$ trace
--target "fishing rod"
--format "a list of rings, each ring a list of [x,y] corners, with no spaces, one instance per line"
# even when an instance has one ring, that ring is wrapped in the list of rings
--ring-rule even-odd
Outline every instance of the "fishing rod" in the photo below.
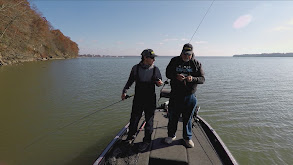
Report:
[[[93,112],[78,119],[66,125],[61,127],[56,130],[50,132],[39,137],[31,143],[24,148],[25,150],[29,148],[31,146],[45,137],[56,132],[57,131],[61,130],[65,128],[82,120],[94,114],[107,108],[119,103],[123,101],[122,99],[118,101],[107,106],[97,110]],[[130,98],[134,96],[134,94],[132,95],[126,95],[125,99],[126,99]]]
[[[192,40],[197,31],[201,25],[203,21],[208,13],[213,4],[215,0],[213,0],[211,4],[205,14],[200,23],[193,34],[189,42],[188,42],[189,44]]]

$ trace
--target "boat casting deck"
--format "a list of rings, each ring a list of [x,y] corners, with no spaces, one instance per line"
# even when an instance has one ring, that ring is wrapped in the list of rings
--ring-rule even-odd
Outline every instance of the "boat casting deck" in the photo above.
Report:
[[[168,119],[166,116],[166,112],[156,111],[154,119],[154,130],[152,135],[152,139],[150,147],[146,151],[140,152],[137,151],[137,146],[142,142],[144,135],[144,130],[142,129],[137,136],[134,142],[134,146],[129,149],[133,151],[128,157],[124,155],[121,157],[115,158],[115,164],[124,164],[122,162],[126,162],[125,164],[136,164],[143,165],[152,164],[185,165],[209,165],[213,164],[214,165],[223,164],[217,153],[213,147],[207,136],[198,123],[196,123],[192,130],[193,131],[193,135],[192,139],[194,143],[194,148],[186,148],[183,141],[182,136],[183,129],[182,127],[183,123],[180,119],[178,123],[178,128],[176,134],[177,138],[170,144],[164,143],[164,139],[167,135],[167,129]],[[142,118],[140,124],[145,120]],[[135,159],[135,161],[128,161],[131,159]],[[105,164],[113,164],[109,162]]]

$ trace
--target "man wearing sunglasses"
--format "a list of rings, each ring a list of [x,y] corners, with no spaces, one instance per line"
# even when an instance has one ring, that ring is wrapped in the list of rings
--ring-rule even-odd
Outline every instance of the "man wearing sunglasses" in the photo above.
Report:
[[[133,101],[132,109],[129,128],[128,136],[126,142],[130,144],[132,142],[137,131],[138,124],[143,112],[144,112],[145,116],[146,123],[145,128],[145,135],[143,141],[138,148],[141,152],[148,148],[151,141],[151,135],[153,131],[153,126],[154,112],[156,108],[156,100],[155,85],[160,87],[163,83],[161,74],[159,68],[154,65],[155,57],[157,56],[152,49],[146,49],[141,53],[142,57],[139,64],[133,66],[128,80],[122,92],[121,99],[124,100],[126,96],[127,91],[135,80],[135,95]]]
[[[171,144],[176,138],[175,134],[177,130],[177,126],[180,115],[182,114],[183,122],[183,138],[187,147],[190,148],[195,146],[192,140],[192,117],[194,113],[196,107],[197,101],[195,94],[197,88],[197,84],[203,84],[205,80],[204,73],[202,69],[201,63],[194,58],[193,47],[191,44],[188,43],[184,45],[180,56],[172,58],[166,69],[166,74],[167,78],[171,79],[171,90],[169,104],[169,108],[168,137],[164,139],[167,144]]]

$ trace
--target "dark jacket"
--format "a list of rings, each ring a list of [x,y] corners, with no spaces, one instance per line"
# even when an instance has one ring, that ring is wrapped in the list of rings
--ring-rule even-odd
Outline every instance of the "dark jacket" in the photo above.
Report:
[[[191,60],[187,62],[184,62],[180,56],[178,56],[172,58],[166,69],[166,77],[170,79],[171,79],[171,96],[185,96],[196,93],[197,84],[203,84],[205,80],[204,73],[202,69],[201,63],[195,59],[194,60],[194,55]],[[177,74],[182,74],[185,76],[192,76],[193,78],[191,82],[187,82],[186,80],[182,81],[182,82],[176,79]]]

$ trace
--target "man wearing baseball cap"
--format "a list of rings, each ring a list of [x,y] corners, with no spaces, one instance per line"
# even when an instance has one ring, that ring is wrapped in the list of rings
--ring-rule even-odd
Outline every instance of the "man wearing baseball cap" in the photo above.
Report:
[[[142,151],[146,150],[149,146],[151,141],[151,137],[153,130],[153,126],[154,112],[156,108],[156,100],[155,85],[160,87],[163,83],[161,74],[159,68],[154,65],[155,57],[157,56],[152,49],[146,49],[141,53],[142,57],[140,62],[132,67],[129,78],[122,92],[121,99],[124,100],[126,96],[127,91],[135,81],[135,95],[133,101],[132,109],[129,128],[128,136],[126,142],[130,144],[134,139],[137,131],[138,124],[143,112],[144,112],[145,116],[146,123],[145,128],[145,135],[143,141],[144,142],[139,145],[138,150]]]
[[[171,144],[176,138],[175,134],[177,130],[177,126],[180,115],[182,114],[183,122],[183,138],[187,147],[194,147],[194,144],[192,140],[192,117],[196,108],[197,100],[195,94],[197,88],[197,84],[203,84],[205,80],[204,74],[201,63],[194,58],[193,46],[188,43],[183,46],[180,56],[172,58],[166,69],[166,77],[171,79],[171,90],[169,104],[169,108],[168,137],[164,139],[166,143]]]

